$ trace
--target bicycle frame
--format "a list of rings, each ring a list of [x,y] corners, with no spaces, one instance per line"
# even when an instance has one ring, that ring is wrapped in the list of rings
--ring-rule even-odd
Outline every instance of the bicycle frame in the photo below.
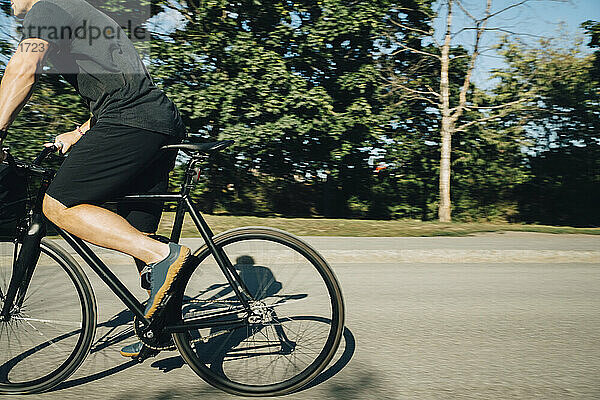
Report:
[[[149,200],[178,202],[170,239],[173,242],[178,242],[181,236],[185,214],[189,213],[198,230],[233,290],[243,306],[237,313],[244,311],[250,314],[250,303],[253,299],[248,289],[242,281],[224,252],[216,246],[213,240],[213,233],[201,214],[193,206],[190,195],[193,186],[192,182],[199,159],[194,158],[188,163],[183,184],[179,193],[150,194],[130,195],[117,200],[134,202]],[[115,294],[134,314],[147,328],[151,323],[144,315],[144,307],[107,266],[91,249],[83,240],[56,226],[58,232]],[[25,262],[15,263],[14,280],[11,280],[10,289],[15,293],[10,293],[13,297],[7,297],[0,318],[8,318],[12,306],[19,301],[13,302],[16,292],[20,291],[18,299],[22,300],[24,296],[39,255],[39,241],[46,232],[42,232],[35,241],[25,236],[21,249],[37,245],[37,257],[31,257]],[[164,327],[165,332],[171,333],[184,331],[194,328],[212,327],[222,325],[228,326],[243,322],[242,318],[225,322],[197,321]],[[39,221],[43,216],[41,209],[41,202],[46,188],[51,180],[51,176],[46,176],[42,183],[34,210],[33,221]],[[218,316],[231,314],[230,310],[203,317],[202,320],[210,320]],[[24,252],[20,251],[19,260]],[[35,224],[30,224],[30,230]]]

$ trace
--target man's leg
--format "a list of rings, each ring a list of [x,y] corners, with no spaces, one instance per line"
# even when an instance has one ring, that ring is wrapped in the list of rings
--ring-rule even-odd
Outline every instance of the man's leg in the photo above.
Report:
[[[139,274],[141,275],[144,269],[147,265],[148,264],[139,259],[133,256],[133,260],[135,264]],[[141,231],[142,234],[146,236],[151,236],[157,234],[154,232],[147,232]],[[163,243],[168,244],[168,241],[167,243],[163,242]]]
[[[68,208],[47,194],[43,203],[43,211],[47,218],[59,227],[84,240],[99,246],[119,251],[141,260],[147,264],[159,262],[169,256],[169,245],[150,238],[130,225],[126,219],[108,210],[94,205],[84,204],[78,205]]]
[[[142,202],[138,201],[134,202],[129,202],[123,201],[118,203],[116,212],[130,223],[135,228],[147,236],[156,234],[162,214],[164,203],[153,201]],[[169,173],[174,167],[176,154],[167,154],[137,176],[131,188],[131,194],[159,194],[168,192]],[[140,276],[142,288],[146,288],[151,299],[151,270],[147,270],[147,264],[135,257],[133,258]],[[139,355],[144,343],[138,340],[133,343],[125,345],[120,349],[120,354],[125,357],[135,357]],[[157,239],[164,243],[169,243],[169,238]]]
[[[175,243],[163,244],[144,235],[124,218],[113,212],[98,206],[104,202],[127,194],[132,188],[142,172],[163,155],[161,147],[173,140],[159,133],[100,121],[81,139],[74,145],[49,186],[44,199],[43,210],[47,217],[58,226],[74,235],[99,246],[119,251],[132,256],[150,264],[152,271],[151,294],[144,314],[146,318],[152,318],[156,311],[160,309],[179,272],[190,258],[191,250]]]
[[[122,217],[106,209],[92,205],[82,204],[68,208],[47,194],[44,199],[43,210],[48,219],[61,228],[76,236],[91,243],[128,254],[147,263],[152,263],[152,280],[150,298],[146,306],[145,313],[145,318],[151,318],[161,306],[178,273],[190,259],[191,252],[189,248],[173,243],[165,244],[149,238],[133,227]],[[163,246],[167,246],[167,251],[162,253]]]
[[[128,194],[163,194],[168,192],[169,186],[169,176],[171,171],[175,166],[175,162],[177,153],[173,152],[165,152],[164,154],[144,170],[137,175],[128,186]],[[159,228],[160,221],[163,213],[164,201],[146,200],[144,201],[121,201],[117,203],[115,212],[122,217],[126,219],[129,224],[146,236],[155,235]],[[135,263],[140,276],[148,264],[134,257]],[[155,239],[163,243],[169,244],[169,238],[164,237]]]

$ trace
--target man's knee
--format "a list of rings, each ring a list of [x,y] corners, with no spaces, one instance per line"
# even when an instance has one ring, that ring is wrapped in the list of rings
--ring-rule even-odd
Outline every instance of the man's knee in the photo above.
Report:
[[[43,200],[42,209],[45,216],[51,221],[57,225],[61,214],[67,208],[63,204],[58,201],[50,196],[46,194]]]

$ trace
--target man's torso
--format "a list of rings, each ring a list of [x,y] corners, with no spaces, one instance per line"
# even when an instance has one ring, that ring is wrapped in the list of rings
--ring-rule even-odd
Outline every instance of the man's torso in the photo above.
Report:
[[[132,42],[120,26],[112,19],[83,0],[39,0],[25,16],[23,27],[23,38],[35,37],[50,41],[51,51],[48,56],[55,72],[60,73],[68,82],[72,84],[89,106],[91,112],[98,119],[154,131],[175,136],[183,136],[185,129],[177,108],[153,83]]]

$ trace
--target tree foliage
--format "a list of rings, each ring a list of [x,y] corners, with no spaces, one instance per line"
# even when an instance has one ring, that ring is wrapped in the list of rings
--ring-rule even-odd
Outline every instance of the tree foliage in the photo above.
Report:
[[[599,77],[595,70],[594,56],[582,52],[580,46],[569,41],[562,45],[551,40],[542,40],[537,48],[529,48],[519,42],[504,42],[504,55],[508,62],[508,68],[500,73],[502,81],[498,88],[499,94],[513,94],[515,81],[525,81],[535,89],[536,96],[532,100],[526,116],[525,131],[529,146],[525,160],[531,178],[521,187],[519,198],[521,216],[524,220],[555,224],[599,225],[600,215],[597,210],[597,200],[600,194],[600,115],[598,111],[600,104]]]
[[[282,1],[262,2],[246,0],[234,3],[223,1],[206,1],[191,6],[184,2],[174,7],[184,15],[185,26],[158,41],[152,70],[157,79],[180,107],[191,133],[210,138],[236,139],[235,158],[227,169],[215,167],[208,169],[205,199],[209,210],[215,208],[215,200],[228,182],[235,182],[236,203],[250,204],[245,199],[259,189],[254,185],[258,181],[271,187],[266,194],[273,211],[283,213],[310,212],[310,208],[297,210],[298,197],[295,192],[319,187],[315,194],[327,191],[332,197],[318,201],[315,207],[323,213],[348,214],[347,201],[354,196],[368,202],[373,178],[369,150],[379,147],[384,123],[374,56],[390,2],[381,0],[372,2],[314,1]],[[323,204],[331,202],[339,204],[333,208]],[[221,205],[227,207],[232,201],[228,198]],[[331,188],[321,190],[324,184]]]
[[[442,115],[434,93],[440,89],[442,48],[432,40],[435,13],[433,0],[375,0],[367,2],[332,0],[164,0],[148,4],[152,18],[150,50],[145,60],[154,79],[180,109],[190,134],[208,140],[235,139],[236,145],[203,164],[203,178],[194,191],[206,211],[242,214],[436,219],[438,207]],[[451,186],[454,219],[463,220],[491,219],[585,225],[599,224],[599,213],[593,209],[593,199],[598,197],[598,159],[599,51],[593,55],[579,54],[577,44],[561,45],[548,40],[535,47],[507,38],[499,48],[508,66],[495,72],[498,86],[484,91],[468,79],[471,51],[458,44],[449,47],[448,90],[450,104],[459,105],[462,91],[468,96],[456,124],[452,139]],[[57,75],[42,76],[35,93],[12,128],[7,142],[16,156],[29,159],[39,150],[41,143],[85,121],[89,115],[76,93]],[[119,21],[133,15],[125,2],[100,2]],[[598,49],[599,24],[590,20],[584,24],[591,48]],[[6,57],[13,51],[15,42],[0,36],[0,53]],[[181,165],[174,172],[173,185],[182,179]],[[0,0],[3,12],[7,12],[10,1]],[[524,108],[502,106],[517,103]]]

